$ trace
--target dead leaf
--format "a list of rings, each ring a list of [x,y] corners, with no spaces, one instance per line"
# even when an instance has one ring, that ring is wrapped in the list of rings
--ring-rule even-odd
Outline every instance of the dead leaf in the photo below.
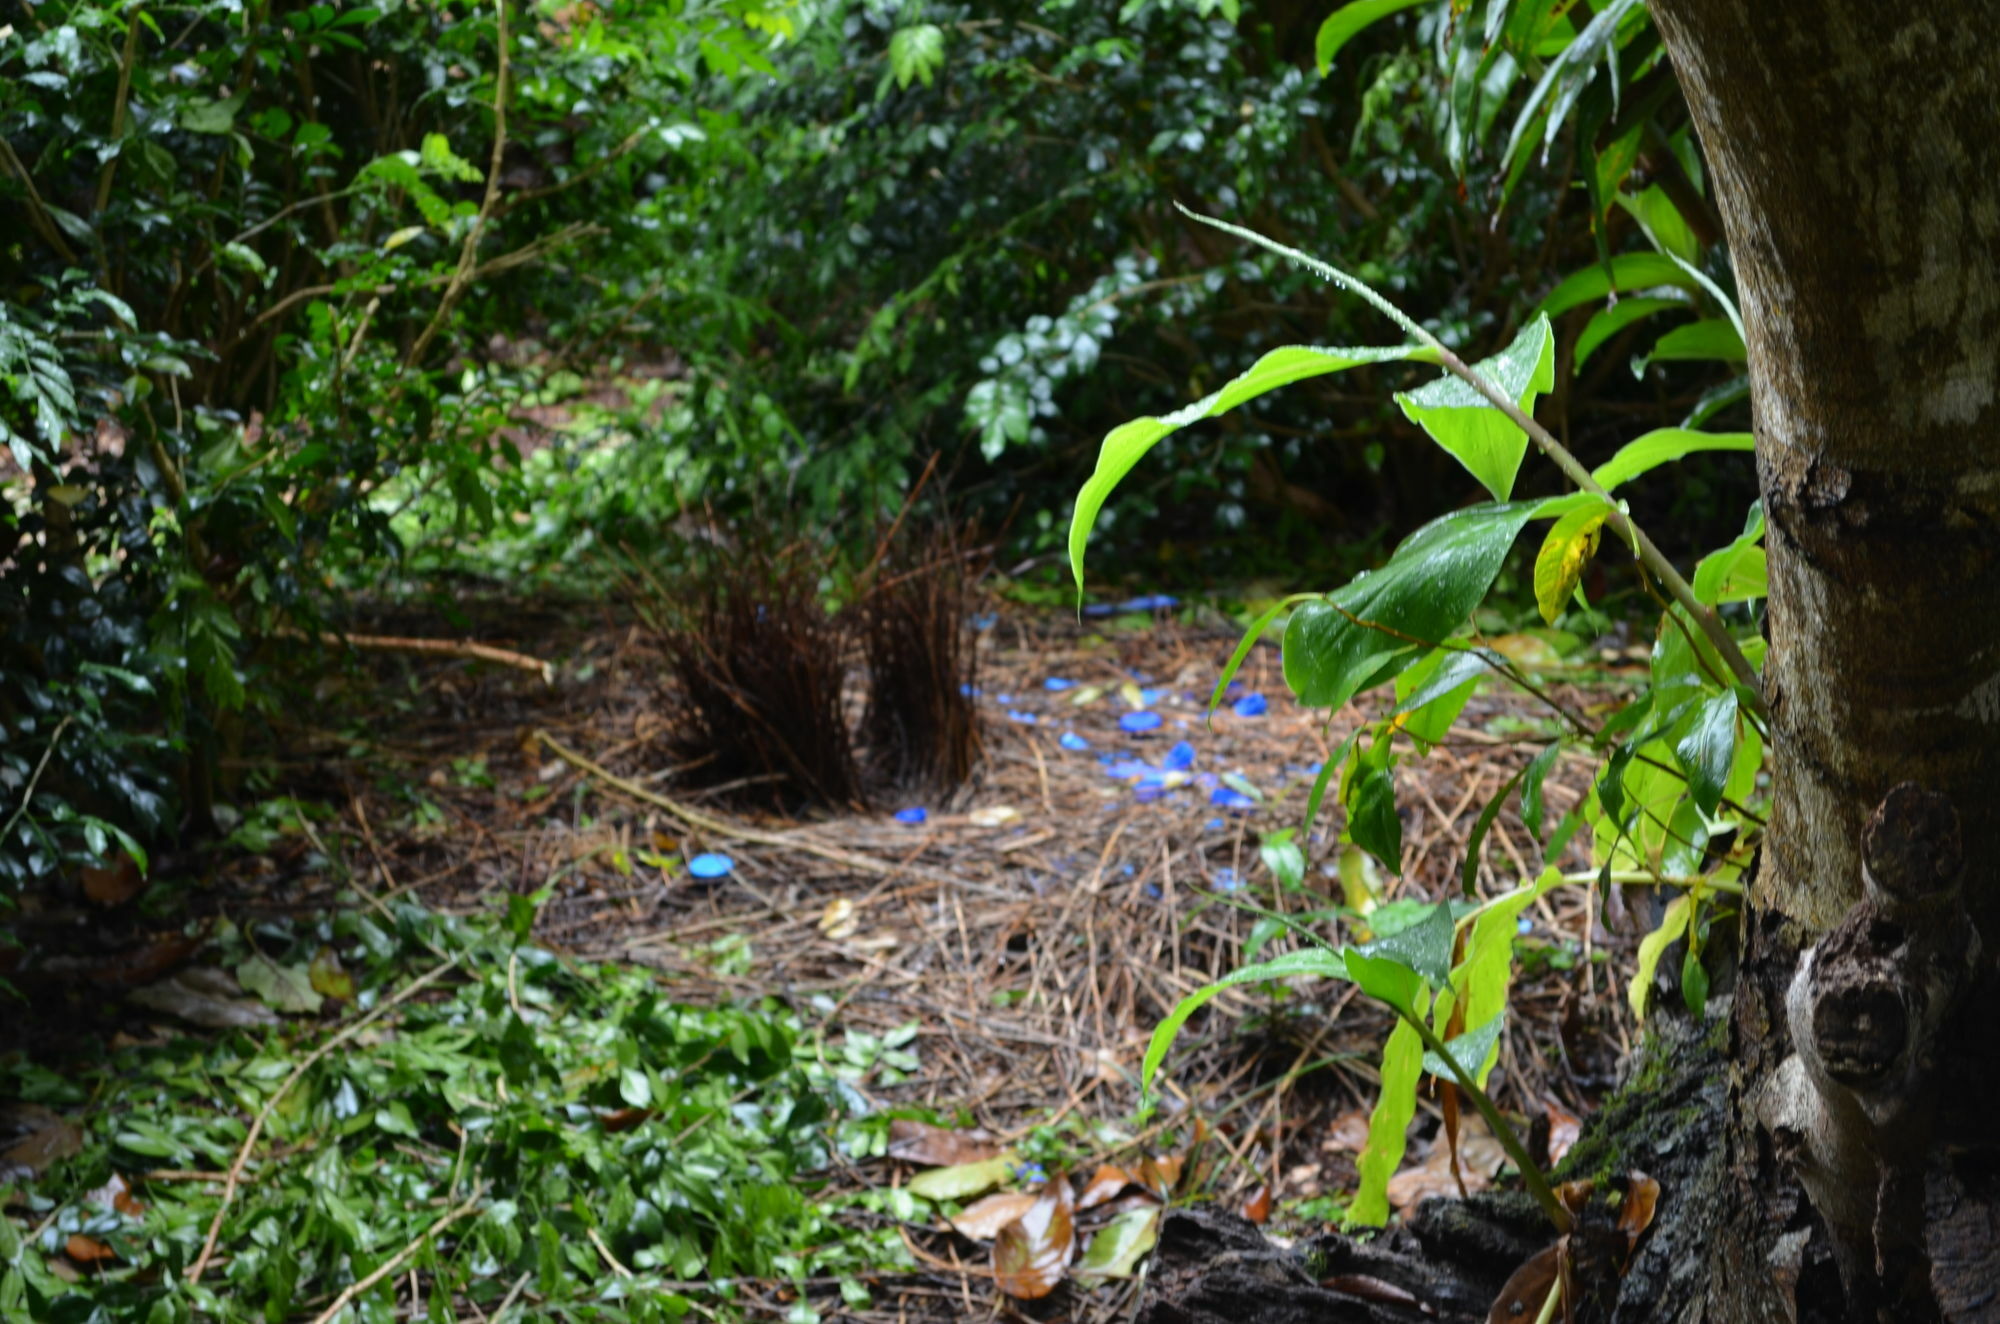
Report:
[[[983,1194],[999,1185],[1008,1178],[1012,1165],[1010,1153],[1004,1152],[986,1161],[933,1168],[918,1174],[908,1183],[907,1189],[913,1194],[933,1201],[962,1200]]]
[[[1365,1149],[1369,1130],[1369,1113],[1362,1110],[1352,1110],[1335,1118],[1321,1144],[1322,1149],[1360,1153]]]
[[[602,1129],[608,1133],[620,1133],[634,1129],[657,1115],[657,1110],[650,1108],[628,1107],[600,1114],[599,1121]]]
[[[344,969],[334,948],[329,945],[323,945],[308,964],[308,975],[311,987],[324,996],[340,1002],[352,1002],[358,991],[353,977]]]
[[[829,900],[817,924],[819,931],[828,938],[838,941],[851,937],[858,931],[858,921],[855,917],[855,906],[849,898],[837,897]]]
[[[126,998],[143,1007],[175,1016],[199,1027],[215,1029],[250,1028],[279,1024],[279,1017],[261,1002],[238,996],[242,988],[225,972],[212,967],[197,967],[179,971],[170,978],[129,991]]]
[[[1137,1173],[1138,1182],[1155,1193],[1163,1200],[1169,1198],[1180,1180],[1184,1164],[1183,1156],[1148,1157],[1142,1160]]]
[[[1019,818],[1019,811],[1011,806],[997,805],[984,807],[973,811],[967,817],[972,825],[982,827],[998,827]]]
[[[0,1109],[0,1133],[20,1137],[0,1152],[0,1181],[20,1176],[36,1179],[54,1162],[80,1152],[83,1140],[82,1129],[39,1104],[16,1104]]]
[[[918,1164],[946,1166],[985,1162],[1000,1156],[1001,1150],[989,1133],[982,1130],[961,1131],[937,1126],[915,1120],[898,1118],[891,1121],[887,1151],[889,1157]]]
[[[991,1241],[1008,1225],[1022,1218],[1034,1205],[1038,1197],[1030,1192],[1001,1192],[984,1197],[965,1209],[961,1214],[948,1220],[953,1228],[968,1239],[979,1241]]]
[[[65,1254],[75,1263],[84,1266],[117,1259],[116,1252],[105,1242],[78,1232],[69,1236],[65,1244]]]
[[[1127,1186],[1135,1184],[1135,1178],[1122,1167],[1110,1164],[1101,1164],[1094,1173],[1077,1199],[1076,1208],[1080,1211],[1092,1209],[1111,1200],[1121,1193]]]
[[[1122,1214],[1097,1231],[1073,1273],[1078,1277],[1130,1278],[1134,1273],[1138,1262],[1157,1242],[1162,1208],[1154,1206]]]
[[[307,968],[302,965],[280,965],[261,952],[254,952],[234,970],[244,990],[254,993],[273,1009],[282,1013],[313,1014],[318,1012],[323,1002],[322,995],[313,988]]]
[[[1581,1120],[1553,1103],[1545,1102],[1545,1109],[1550,1125],[1548,1144],[1548,1160],[1551,1167],[1557,1165],[1580,1137]]]
[[[1659,1182],[1644,1173],[1636,1170],[1628,1174],[1625,1197],[1619,1210],[1617,1227],[1627,1235],[1628,1246],[1635,1246],[1653,1220],[1660,1192]]]
[[[1066,1176],[1056,1176],[1046,1183],[1036,1201],[1023,1216],[1001,1229],[994,1242],[993,1259],[996,1283],[1003,1292],[1018,1299],[1031,1300],[1048,1296],[1062,1280],[1075,1254],[1074,1197]]]
[[[1505,1149],[1496,1141],[1476,1114],[1462,1117],[1458,1150],[1460,1173],[1453,1174],[1452,1149],[1442,1136],[1434,1143],[1422,1163],[1399,1172],[1387,1185],[1387,1198],[1399,1213],[1406,1213],[1427,1198],[1476,1194],[1490,1187],[1494,1176],[1506,1161]]]
[[[1539,1252],[1519,1267],[1504,1284],[1487,1317],[1487,1324],[1520,1324],[1540,1318],[1551,1291],[1557,1289],[1559,1276],[1565,1296],[1572,1291],[1564,1241],[1558,1241]],[[1562,1303],[1558,1301],[1557,1314],[1561,1313]]]
[[[128,1185],[120,1174],[113,1173],[104,1185],[87,1193],[84,1200],[101,1208],[134,1217],[140,1216],[144,1211],[144,1205],[132,1194]]]
[[[1251,1223],[1261,1225],[1268,1221],[1272,1207],[1272,1193],[1268,1184],[1261,1184],[1252,1190],[1241,1207],[1241,1215]]]
[[[1343,1274],[1322,1280],[1320,1285],[1326,1289],[1364,1300],[1413,1308],[1431,1314],[1423,1301],[1407,1290],[1381,1279],[1366,1274]]]
[[[144,887],[145,879],[136,860],[129,853],[122,853],[115,862],[103,868],[87,867],[81,870],[82,887],[86,898],[96,905],[108,907],[120,905],[128,901]]]

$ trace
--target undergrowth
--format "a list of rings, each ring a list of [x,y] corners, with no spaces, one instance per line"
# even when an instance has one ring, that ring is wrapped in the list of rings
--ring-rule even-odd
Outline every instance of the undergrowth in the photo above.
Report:
[[[535,906],[515,897],[505,923],[440,917],[409,904],[218,934],[221,964],[267,963],[304,1005],[324,1000],[324,1018],[289,1016],[281,1026],[209,1037],[157,1027],[122,1036],[83,1074],[61,1074],[20,1057],[0,1063],[0,1091],[67,1128],[63,1156],[27,1190],[5,1197],[0,1226],[0,1318],[60,1321],[503,1319],[739,1319],[746,1284],[802,1322],[820,1318],[809,1294],[865,1303],[868,1273],[906,1266],[908,1257],[888,1219],[838,1219],[844,1207],[890,1196],[831,1194],[840,1152],[879,1152],[886,1124],[854,1086],[876,1070],[798,1011],[775,1002],[709,1007],[682,1004],[644,970],[574,963],[525,942]],[[321,1056],[314,1051],[428,975],[433,982]],[[269,1113],[229,1199],[223,1181],[264,1111]],[[192,1277],[220,1210],[214,1256]]]

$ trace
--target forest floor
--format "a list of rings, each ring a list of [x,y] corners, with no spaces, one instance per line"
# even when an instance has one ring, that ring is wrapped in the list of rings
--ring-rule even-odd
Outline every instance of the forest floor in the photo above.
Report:
[[[1351,707],[1326,720],[1293,704],[1271,647],[1258,647],[1240,673],[1239,697],[1265,696],[1263,714],[1202,713],[1234,633],[1135,615],[1102,622],[1005,605],[979,639],[985,758],[972,782],[944,800],[787,822],[681,787],[665,754],[660,658],[646,634],[612,608],[473,602],[454,631],[553,662],[554,680],[482,663],[369,653],[323,684],[317,705],[281,718],[269,791],[332,810],[315,829],[224,860],[193,905],[244,915],[323,913],[350,886],[377,910],[401,896],[444,914],[505,914],[508,898],[543,892],[531,940],[571,962],[624,961],[656,972],[664,998],[701,1005],[780,999],[802,1017],[853,1108],[950,1122],[956,1135],[898,1123],[888,1154],[835,1156],[821,1199],[905,1185],[922,1166],[1002,1153],[1079,1172],[1155,1158],[1178,1194],[1217,1199],[1290,1232],[1318,1230],[1351,1189],[1389,1015],[1347,985],[1230,988],[1189,1024],[1166,1062],[1158,1117],[1137,1123],[1140,1063],[1152,1030],[1182,997],[1241,964],[1297,945],[1229,900],[1292,912],[1348,907],[1344,937],[1357,936],[1357,912],[1455,895],[1474,818],[1548,738],[1547,714],[1524,696],[1482,689],[1443,743],[1398,768],[1404,866],[1396,877],[1333,842],[1338,810],[1322,814],[1303,890],[1284,890],[1259,858],[1261,836],[1299,823],[1314,770],[1364,716]],[[1634,1038],[1625,988],[1645,916],[1607,932],[1582,887],[1557,889],[1526,912],[1496,1098],[1517,1117],[1546,1119],[1556,1151],[1609,1090]],[[992,1318],[1103,1320],[1130,1314],[1130,1279],[1019,1303],[996,1293],[990,1248],[927,1210],[894,1220],[911,1268],[873,1280],[867,1306],[817,1300],[826,1317],[877,1320]],[[1514,804],[1499,815],[1483,847],[1478,886],[1489,895],[1533,877],[1544,863]],[[1428,1097],[1395,1202],[1458,1193]],[[1579,798],[1589,765],[1560,760],[1547,781],[1551,822]],[[354,630],[438,635],[435,612],[386,608]],[[751,1317],[787,1318],[788,1286],[743,1282],[738,1300]],[[1469,1186],[1484,1185],[1498,1149],[1470,1132],[1461,1154]],[[1184,740],[1193,762],[1162,786],[1137,780]],[[1160,730],[1135,736],[1119,726],[1137,698],[1165,718]],[[730,872],[705,882],[682,866],[696,852],[728,855]],[[1558,697],[1583,712],[1594,694],[1550,672]],[[1182,1171],[1198,1116],[1206,1145]],[[344,872],[317,868],[328,848],[348,862]]]

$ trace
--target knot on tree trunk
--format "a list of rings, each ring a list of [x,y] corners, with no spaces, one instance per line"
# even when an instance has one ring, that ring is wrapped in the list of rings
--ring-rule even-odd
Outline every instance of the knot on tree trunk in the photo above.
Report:
[[[1981,944],[1962,903],[1963,854],[1957,813],[1947,798],[1906,782],[1894,788],[1875,810],[1862,833],[1863,898],[1801,958],[1785,1002],[1794,1051],[1768,1085],[1757,1112],[1828,1226],[1852,1304],[1892,1309],[1920,1295],[1926,1300],[1922,1246],[1924,1172],[1936,1107],[1935,1068],[1943,1026],[1975,975]]]

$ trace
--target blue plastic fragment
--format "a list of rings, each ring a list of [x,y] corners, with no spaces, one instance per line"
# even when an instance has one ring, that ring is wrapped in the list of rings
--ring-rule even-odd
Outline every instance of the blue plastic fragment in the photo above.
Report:
[[[1135,798],[1139,803],[1151,803],[1160,799],[1165,793],[1164,788],[1157,783],[1149,784],[1142,781],[1134,792]]]
[[[1156,704],[1162,699],[1168,697],[1169,691],[1164,688],[1142,688],[1139,693],[1140,702],[1142,707],[1150,707]]]
[[[688,871],[694,878],[709,879],[722,877],[733,871],[734,861],[729,855],[716,853],[701,853],[688,860]]]
[[[992,628],[997,622],[997,613],[977,613],[970,618],[970,622],[975,630],[984,631]]]
[[[1233,809],[1253,808],[1256,802],[1250,797],[1230,787],[1218,786],[1210,793],[1210,803],[1216,806]]]
[[[1523,935],[1531,933],[1533,928],[1532,921],[1524,917],[1517,921],[1517,932]]]
[[[1183,771],[1191,767],[1195,759],[1195,750],[1191,743],[1182,740],[1172,748],[1162,761],[1162,766],[1168,771]]]
[[[1049,691],[1058,692],[1073,688],[1078,682],[1064,678],[1051,676],[1043,680],[1044,688]]]
[[[959,687],[959,691],[962,696],[971,697],[978,697],[984,694],[982,689],[962,682]]]
[[[1266,714],[1269,706],[1266,697],[1259,693],[1251,693],[1237,699],[1232,705],[1232,710],[1238,717],[1254,717]]]
[[[1132,598],[1118,605],[1118,610],[1125,612],[1135,612],[1173,609],[1178,605],[1178,599],[1171,595],[1155,594]]]
[[[1113,761],[1107,768],[1108,775],[1121,780],[1127,780],[1155,774],[1157,770],[1151,765],[1141,760],[1131,759]]]
[[[1007,693],[1000,693],[993,696],[997,704],[1004,706],[1014,703],[1014,696]]]
[[[1204,826],[1204,830],[1211,831],[1221,830],[1225,825],[1224,820],[1218,817],[1207,820]]]
[[[1214,884],[1217,890],[1228,892],[1240,890],[1243,884],[1236,870],[1229,868],[1223,868],[1218,870],[1214,876]]]
[[[923,824],[927,818],[927,810],[922,807],[910,807],[898,811],[893,815],[897,821],[908,824]]]
[[[1145,733],[1158,729],[1164,721],[1159,714],[1149,711],[1136,711],[1123,714],[1119,721],[1120,728],[1129,733]]]
[[[1020,710],[1008,710],[1007,717],[1014,722],[1025,724],[1037,724],[1039,720],[1036,714]]]
[[[1058,744],[1063,748],[1075,752],[1087,751],[1090,747],[1089,742],[1075,733],[1066,731],[1059,738]]]
[[[1149,899],[1158,900],[1162,898],[1162,892],[1159,884],[1149,883],[1143,887],[1142,891]]]

